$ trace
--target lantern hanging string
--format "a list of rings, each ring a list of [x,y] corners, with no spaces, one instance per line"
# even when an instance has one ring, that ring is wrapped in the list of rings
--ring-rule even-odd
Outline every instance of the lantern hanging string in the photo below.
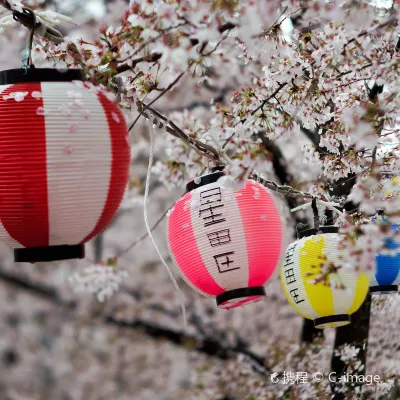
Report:
[[[149,190],[154,153],[155,133],[153,124],[156,123],[162,124],[162,122],[158,121],[157,118],[152,119],[152,116],[149,116],[150,136],[151,145],[150,146],[150,151],[148,167],[145,187],[144,200],[144,219],[147,232],[154,247],[162,263],[165,267],[170,278],[174,286],[180,297],[182,312],[184,323],[185,330],[187,326],[187,321],[185,304],[183,295],[176,280],[171,271],[167,263],[164,259],[156,243],[151,230],[148,219],[148,204]]]

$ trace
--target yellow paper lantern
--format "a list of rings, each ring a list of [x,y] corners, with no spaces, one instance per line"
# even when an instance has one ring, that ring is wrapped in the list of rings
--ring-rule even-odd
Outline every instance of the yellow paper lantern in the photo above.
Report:
[[[322,265],[326,263],[332,263],[339,265],[340,255],[344,256],[343,251],[339,249],[340,236],[337,227],[322,227],[318,230],[312,229],[301,233],[302,238],[294,242],[288,246],[283,266],[280,273],[282,286],[289,302],[297,312],[305,318],[313,320],[316,328],[339,327],[351,323],[350,315],[358,310],[364,301],[368,292],[369,278],[367,274],[357,272],[348,268],[341,268],[327,277],[329,285],[322,283],[312,283],[316,276],[320,274]]]

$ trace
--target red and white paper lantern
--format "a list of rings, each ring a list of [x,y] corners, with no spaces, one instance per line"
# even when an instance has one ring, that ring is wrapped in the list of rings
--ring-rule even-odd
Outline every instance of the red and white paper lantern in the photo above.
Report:
[[[278,209],[269,191],[263,186],[253,181],[248,181],[243,189],[236,191],[222,185],[218,180],[223,175],[222,171],[197,178],[187,184],[187,192],[175,205],[169,216],[168,227],[168,235],[170,251],[185,280],[197,291],[206,296],[216,297],[217,305],[221,308],[229,309],[260,300],[265,296],[264,285],[273,273],[279,261],[283,247],[283,234],[282,223]]]
[[[116,212],[122,199],[129,178],[130,150],[127,126],[123,115],[116,104],[93,86],[82,82],[82,72],[78,70],[69,70],[62,72],[52,69],[39,69],[31,68],[26,72],[22,70],[0,71],[0,240],[14,246],[14,261],[45,261],[84,257],[84,243],[106,228]]]

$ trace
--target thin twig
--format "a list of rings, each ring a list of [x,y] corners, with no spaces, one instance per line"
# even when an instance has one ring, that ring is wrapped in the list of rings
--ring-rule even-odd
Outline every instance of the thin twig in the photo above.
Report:
[[[146,56],[140,57],[133,60],[132,59],[130,63],[125,63],[118,65],[116,69],[118,75],[119,74],[128,71],[132,69],[138,64],[142,62],[155,62],[159,60],[162,56],[162,54],[158,53],[153,53],[153,54]]]
[[[268,35],[268,34],[275,26],[286,11],[287,11],[288,7],[289,6],[286,6],[274,23],[269,27],[267,31],[261,33],[259,36],[264,36]],[[282,23],[287,17],[285,17],[279,24],[278,26],[280,26]],[[297,9],[296,13],[298,11]]]
[[[394,17],[394,18],[389,19],[389,20],[378,25],[372,29],[369,29],[364,31],[357,35],[357,37],[351,39],[346,43],[344,44],[343,48],[343,52],[344,52],[347,46],[351,43],[355,41],[359,38],[360,38],[369,34],[371,34],[380,29],[389,25],[395,24],[396,26],[398,23],[397,18]]]
[[[174,81],[169,84],[161,93],[146,106],[144,108],[139,114],[135,120],[132,124],[129,129],[129,131],[133,128],[141,116],[144,111],[145,111],[153,104],[158,100],[166,93],[171,89],[172,89],[175,84],[180,80],[187,71],[186,69],[185,71],[181,72]]]
[[[262,100],[262,101],[258,107],[249,114],[252,116],[258,111],[264,107],[264,105],[268,103],[271,99],[275,97],[278,92],[285,86],[286,86],[288,82],[286,82],[282,84],[279,84],[278,88],[266,99]],[[245,118],[240,122],[242,123],[246,122],[247,118]]]
[[[252,116],[259,110],[274,97],[275,97],[278,92],[284,87],[286,86],[288,82],[285,82],[281,84],[280,83],[277,89],[266,99],[262,101],[260,105],[254,110],[252,111],[250,115]]]
[[[119,252],[115,257],[118,258],[125,254],[138,245],[145,239],[148,237],[148,231],[138,238],[127,247]],[[168,212],[173,206],[175,203],[170,206],[161,214],[157,220],[150,229],[152,233],[164,219]]]

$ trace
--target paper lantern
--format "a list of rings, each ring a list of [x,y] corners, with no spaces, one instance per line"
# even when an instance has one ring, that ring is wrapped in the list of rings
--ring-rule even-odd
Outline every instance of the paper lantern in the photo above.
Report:
[[[186,281],[197,291],[206,296],[215,297],[218,307],[228,309],[259,301],[265,294],[264,285],[275,270],[282,252],[283,238],[282,222],[277,207],[271,194],[264,186],[249,180],[243,189],[236,191],[221,184],[218,180],[223,174],[221,171],[197,178],[187,184],[187,192],[175,205],[169,216],[168,227],[168,236],[171,255]]]
[[[340,268],[337,273],[330,274],[329,279],[330,286],[321,283],[313,284],[312,279],[318,274],[320,265],[325,262],[331,262],[339,266],[340,255],[346,256],[339,247],[340,236],[336,227],[322,227],[318,230],[314,229],[301,232],[301,239],[297,240],[288,246],[283,266],[281,270],[281,282],[286,296],[289,302],[297,312],[305,318],[313,320],[316,328],[339,327],[351,323],[350,315],[359,309],[368,294],[369,278],[364,272],[359,274],[347,268]],[[344,290],[340,288],[341,283],[345,286]]]
[[[400,282],[400,245],[392,239],[386,239],[386,250],[377,255],[376,260],[376,269],[370,278],[370,292],[376,294],[384,294],[397,293]],[[396,225],[392,225],[392,230],[398,230],[400,226]]]
[[[45,261],[84,257],[84,243],[106,228],[119,206],[128,180],[130,160],[130,150],[125,119],[116,104],[93,86],[82,82],[83,76],[81,70],[69,70],[62,72],[52,69],[37,69],[32,67],[26,72],[22,70],[0,71],[0,240],[14,246],[14,261]]]

